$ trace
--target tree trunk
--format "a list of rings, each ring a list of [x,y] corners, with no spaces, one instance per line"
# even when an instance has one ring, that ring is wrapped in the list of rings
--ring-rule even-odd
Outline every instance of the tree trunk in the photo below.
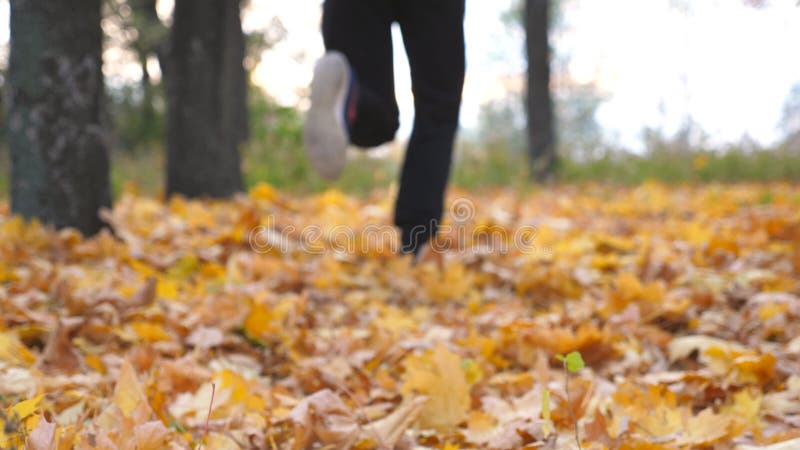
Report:
[[[549,0],[526,0],[525,18],[528,65],[527,113],[528,119],[528,145],[531,167],[531,175],[537,179],[544,180],[552,177],[556,160],[553,109],[550,87],[550,63],[549,26]]]
[[[239,145],[244,139],[247,114],[246,107],[246,77],[243,66],[244,50],[244,39],[241,28],[239,0],[176,0],[171,38],[169,67],[166,73],[168,109],[167,120],[167,193],[189,196],[227,197],[243,188],[240,167]]]
[[[110,191],[107,134],[101,122],[101,111],[103,99],[101,0],[11,0],[9,69],[10,102],[9,119],[9,141],[11,152],[11,210],[27,218],[36,218],[59,227],[75,227],[85,234],[94,234],[104,225],[98,216],[99,208],[110,206]]]

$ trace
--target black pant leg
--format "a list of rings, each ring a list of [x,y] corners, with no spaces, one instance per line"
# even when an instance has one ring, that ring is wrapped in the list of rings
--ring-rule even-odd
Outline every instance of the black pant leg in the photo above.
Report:
[[[403,232],[403,243],[406,250],[411,250],[434,235],[442,214],[445,191],[449,175],[455,135],[458,125],[460,105],[465,72],[465,48],[463,26],[465,0],[397,0],[398,17],[411,69],[412,86],[415,102],[415,120],[402,171],[400,189],[396,205],[395,222]]]
[[[325,0],[323,7],[322,34],[326,49],[339,51],[347,57],[357,81],[356,86],[357,104],[355,121],[350,124],[350,141],[357,146],[366,147],[374,147],[393,140],[399,125],[399,112],[394,93],[393,58],[391,32],[391,25],[394,20],[394,8],[390,0]]]

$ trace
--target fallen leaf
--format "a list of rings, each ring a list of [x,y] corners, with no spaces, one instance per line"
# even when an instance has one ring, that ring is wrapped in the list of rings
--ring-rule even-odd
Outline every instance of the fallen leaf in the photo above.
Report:
[[[215,347],[221,345],[224,340],[224,334],[219,328],[213,328],[201,327],[191,332],[185,342],[199,349],[203,349]]]
[[[694,335],[692,336],[686,336],[675,338],[668,344],[668,352],[670,360],[674,361],[685,358],[694,352],[702,353],[706,350],[713,347],[733,347],[736,349],[744,349],[740,346],[722,339],[706,336]]]
[[[0,360],[12,364],[27,367],[36,361],[36,359],[24,345],[19,340],[17,336],[9,333],[0,331]]]
[[[743,445],[739,445],[735,447],[735,450],[795,450],[800,448],[800,438],[785,441],[763,446]]]
[[[439,430],[446,430],[454,427],[467,419],[470,401],[469,386],[461,366],[461,357],[440,343],[434,349],[430,350],[419,356],[411,356],[407,358],[404,364],[406,372],[402,392],[407,395],[418,393],[428,396],[429,400],[424,406],[420,415],[420,426],[424,428],[431,428]]]
[[[707,446],[723,440],[728,434],[731,421],[729,417],[713,413],[712,409],[708,408],[699,413],[699,414],[688,419],[685,428],[685,434],[678,441],[679,445]]]
[[[132,365],[127,360],[122,362],[113,395],[114,402],[119,408],[125,417],[130,417],[136,408],[141,404],[147,400],[139,383]]]
[[[359,427],[355,416],[339,397],[326,388],[304,399],[291,411],[287,417],[294,425],[295,435],[294,449],[298,450],[308,448],[313,442],[317,441],[325,445],[331,445],[338,448],[348,448],[356,441],[359,431]]]
[[[150,421],[136,426],[133,430],[134,449],[139,450],[158,450],[163,449],[170,435],[170,430],[166,428],[161,421]],[[222,447],[214,446],[209,447],[216,449]]]
[[[404,403],[383,419],[368,424],[362,428],[361,435],[362,439],[370,440],[379,445],[380,448],[396,448],[399,441],[405,432],[413,423],[417,419],[428,400],[428,397],[416,397],[411,400]]]
[[[16,416],[17,419],[23,420],[31,416],[39,410],[41,401],[44,397],[44,394],[40,394],[35,397],[27,400],[22,401],[10,407],[8,411],[10,416]]]
[[[47,421],[46,419],[42,418],[38,423],[38,424],[28,437],[26,448],[30,450],[55,450],[55,440],[56,424]]]
[[[127,450],[240,448],[414,448],[551,449],[574,447],[573,415],[585,449],[670,450],[682,448],[800,449],[799,320],[800,186],[790,182],[671,185],[647,182],[631,187],[561,184],[522,193],[512,189],[448,190],[447,204],[468,198],[475,216],[465,221],[445,212],[435,259],[413,262],[390,251],[398,236],[392,225],[394,195],[384,190],[355,197],[333,189],[322,194],[294,195],[265,184],[229,200],[144,197],[129,187],[102,216],[115,230],[89,237],[11,216],[7,201],[0,202],[0,448],[25,447],[24,437],[47,442],[51,427],[59,449]],[[567,375],[554,356],[577,351],[590,369]],[[342,249],[351,235],[360,248]],[[579,370],[578,358],[571,358],[566,369]],[[254,241],[253,231],[268,230]],[[252,245],[272,244],[270,251]]]
[[[240,450],[241,448],[234,440],[229,437],[225,435],[214,432],[212,432],[205,438],[205,448],[216,450]]]
[[[76,329],[84,323],[84,319],[79,318],[62,319],[58,320],[55,330],[53,330],[49,338],[42,355],[37,364],[40,369],[47,373],[52,373],[56,372],[65,373],[73,373],[79,371],[82,366],[81,357],[79,353],[72,344],[70,336]]]

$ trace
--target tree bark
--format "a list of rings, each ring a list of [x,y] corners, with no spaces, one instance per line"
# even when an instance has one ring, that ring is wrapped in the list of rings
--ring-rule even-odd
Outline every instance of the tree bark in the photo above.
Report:
[[[167,120],[167,193],[189,196],[227,197],[242,189],[239,148],[246,135],[246,77],[243,64],[244,52],[244,38],[242,33],[238,0],[176,0],[169,54],[169,67],[166,73],[168,109]]]
[[[528,61],[527,105],[528,127],[528,145],[531,168],[531,175],[537,179],[544,180],[552,177],[556,160],[553,104],[550,88],[550,62],[549,21],[550,9],[549,0],[526,0],[525,16],[526,38],[526,45]]]
[[[103,98],[101,0],[11,0],[9,77],[10,97],[9,124],[9,141],[11,152],[11,210],[27,218],[38,218],[57,227],[75,227],[85,234],[94,234],[104,225],[98,215],[99,208],[111,206],[107,132],[101,122]]]

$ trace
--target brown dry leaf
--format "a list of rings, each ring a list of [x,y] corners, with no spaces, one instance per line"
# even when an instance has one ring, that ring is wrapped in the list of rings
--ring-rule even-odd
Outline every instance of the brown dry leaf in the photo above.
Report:
[[[668,344],[668,353],[671,361],[674,361],[685,358],[695,352],[702,354],[708,349],[712,347],[726,348],[731,346],[738,350],[743,349],[743,347],[725,340],[707,336],[686,336],[675,338]]]
[[[151,276],[147,278],[144,286],[131,297],[130,301],[125,304],[126,309],[142,308],[148,306],[155,300],[158,281],[156,277]]]
[[[192,332],[185,341],[188,344],[192,345],[196,348],[203,349],[215,347],[223,343],[224,339],[224,334],[222,330],[214,327],[209,328],[201,327]]]
[[[84,321],[82,317],[62,319],[57,321],[56,328],[52,332],[49,338],[41,358],[37,363],[38,368],[47,373],[73,373],[81,369],[82,364],[80,355],[71,342],[70,336],[77,327],[81,326]]]
[[[27,441],[27,448],[30,450],[54,450],[56,442],[55,441],[56,423],[48,422],[45,418],[41,418],[36,427],[31,433]]]
[[[800,438],[797,438],[769,445],[762,446],[744,445],[739,445],[735,447],[735,450],[795,450],[800,448]]]
[[[174,400],[169,406],[168,410],[171,415],[177,419],[191,426],[198,426],[204,423],[207,417],[208,407],[212,399],[212,393],[214,393],[214,402],[217,406],[214,410],[219,411],[220,405],[226,405],[230,398],[232,392],[229,390],[221,390],[215,393],[211,383],[204,383],[193,393],[185,392],[177,395]]]
[[[151,421],[135,426],[133,430],[133,444],[132,448],[136,450],[156,450],[163,449],[170,436],[170,430],[166,428],[161,421]],[[220,447],[211,447],[215,449]]]
[[[359,426],[353,413],[338,396],[326,388],[304,399],[288,414],[287,419],[293,423],[295,440],[293,448],[297,450],[309,448],[312,443],[317,441],[325,445],[331,445],[338,448],[348,448],[356,441],[359,431]]]
[[[428,399],[427,397],[416,397],[404,403],[383,419],[373,422],[364,426],[361,433],[361,438],[375,443],[381,448],[396,448],[397,444],[405,432],[413,423],[421,413],[424,406]]]

